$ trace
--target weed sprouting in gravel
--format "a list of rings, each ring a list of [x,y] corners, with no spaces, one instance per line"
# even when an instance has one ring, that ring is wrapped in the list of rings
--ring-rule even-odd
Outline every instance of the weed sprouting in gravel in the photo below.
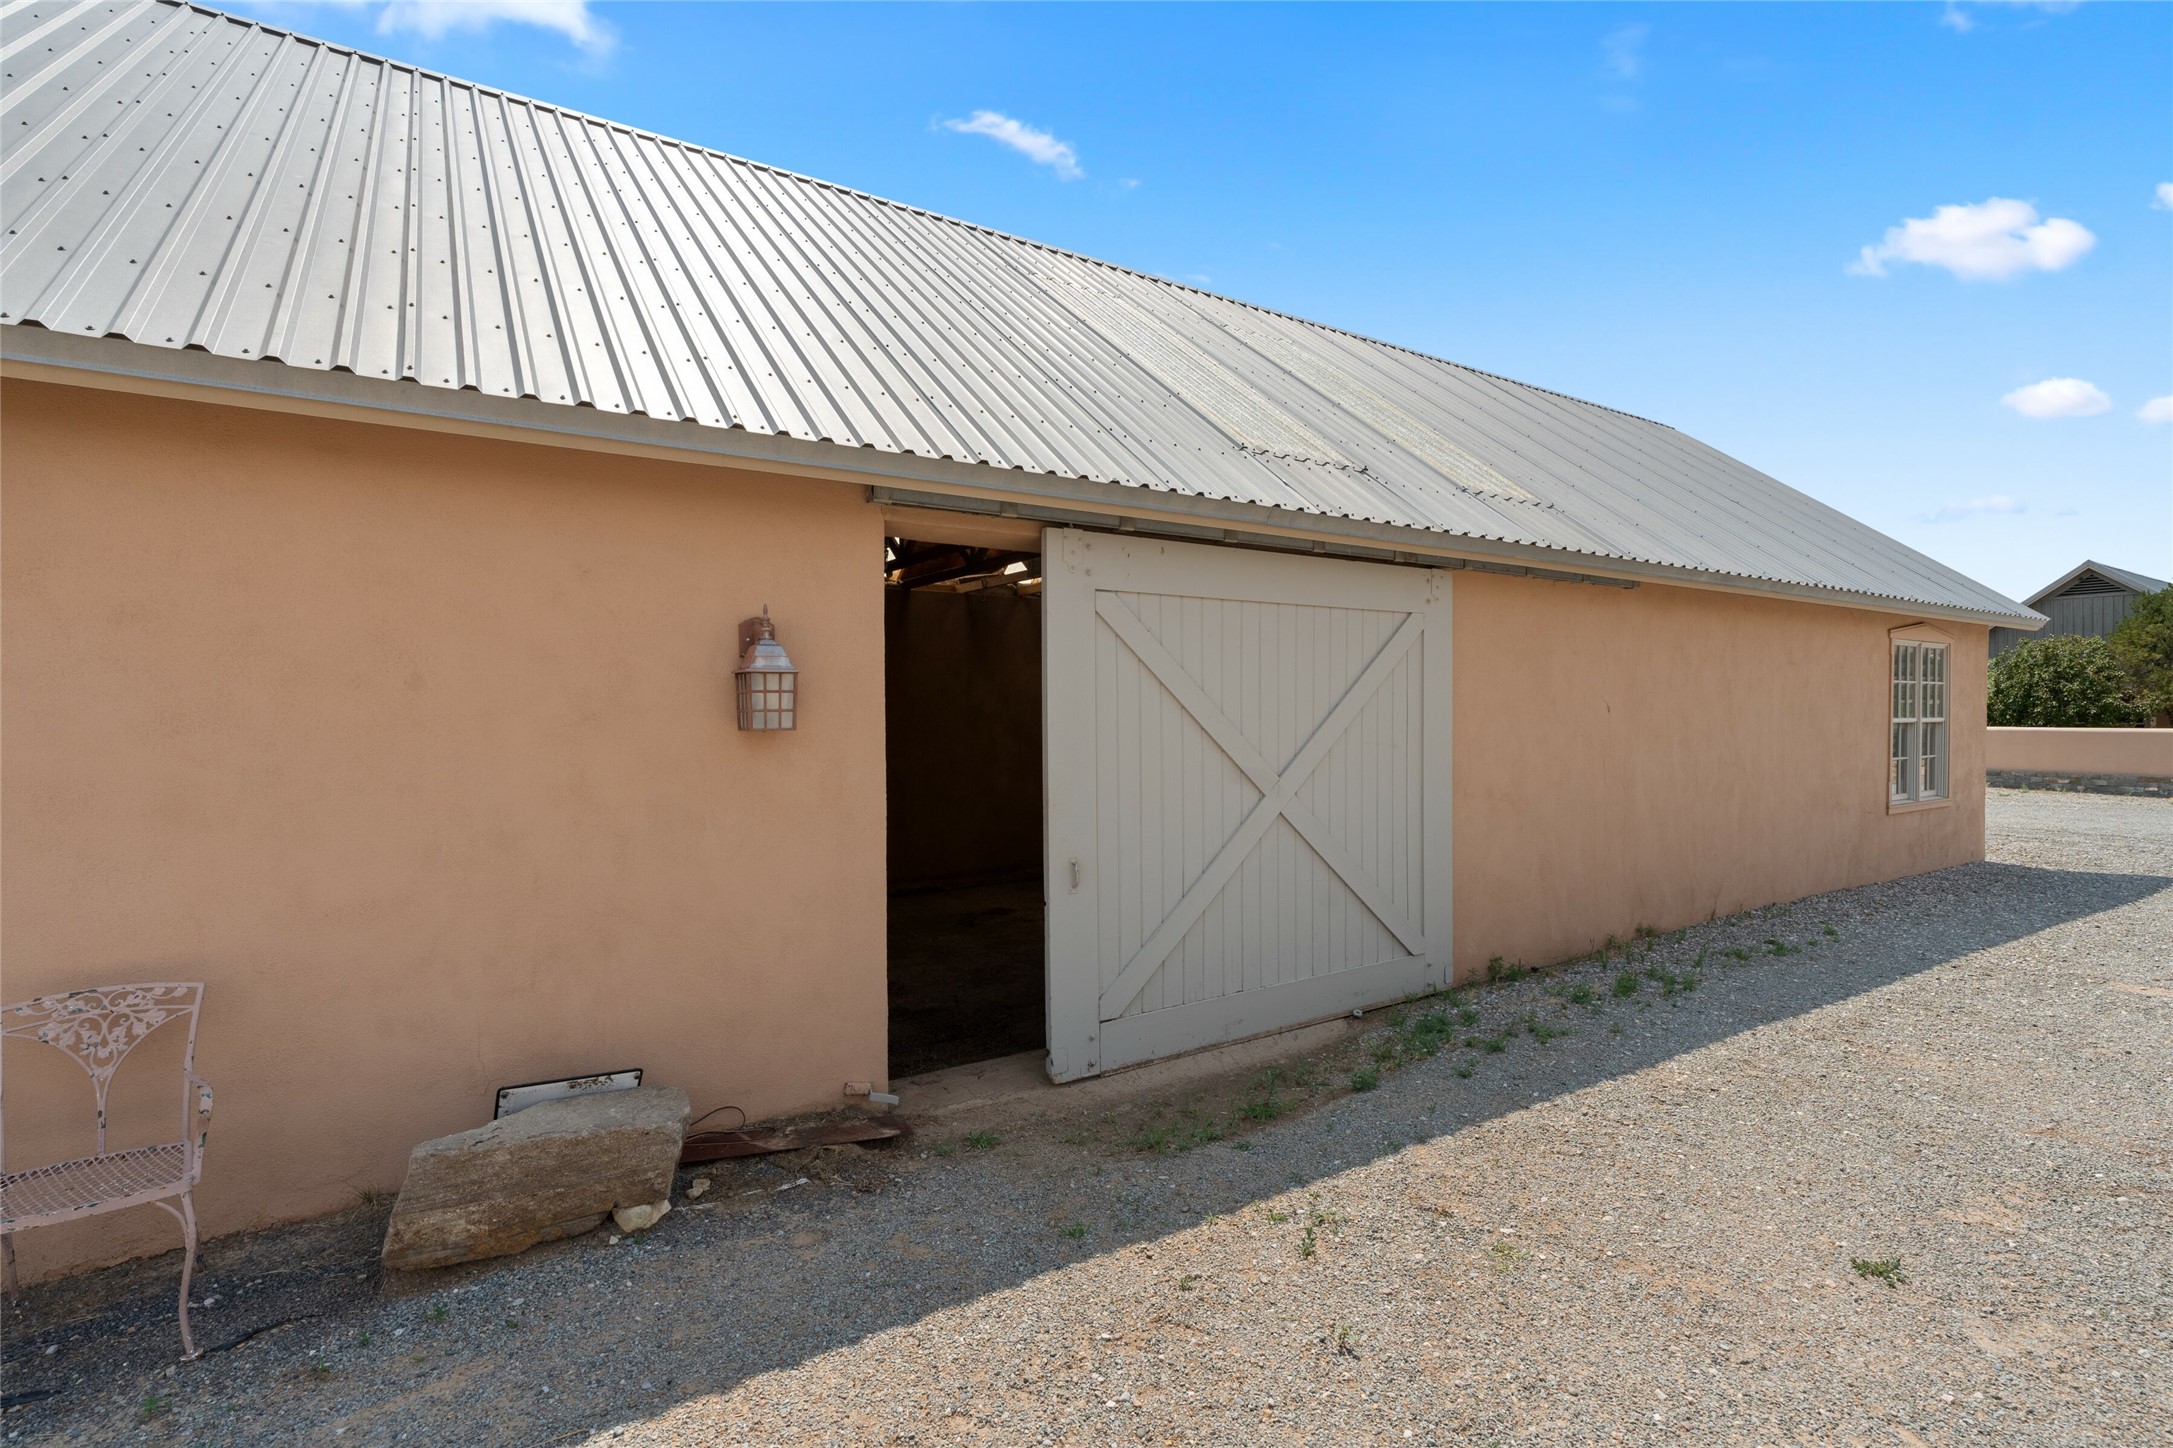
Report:
[[[1271,1068],[1255,1080],[1254,1087],[1260,1094],[1240,1105],[1237,1114],[1248,1120],[1264,1122],[1276,1120],[1287,1112],[1289,1107],[1278,1094],[1278,1088],[1284,1082],[1285,1074],[1280,1068]]]
[[[1310,1259],[1316,1255],[1318,1244],[1318,1234],[1323,1229],[1335,1230],[1341,1226],[1341,1219],[1330,1212],[1316,1207],[1311,1209],[1301,1235],[1300,1254],[1302,1258]]]
[[[1494,956],[1489,959],[1486,978],[1491,983],[1506,985],[1515,984],[1527,978],[1531,973],[1529,969],[1521,964],[1506,964],[1501,956]]]
[[[1508,1038],[1507,1034],[1500,1034],[1495,1036],[1484,1038],[1477,1041],[1477,1046],[1487,1054],[1499,1054],[1506,1048]]]
[[[1475,1068],[1469,1064],[1455,1066],[1453,1073],[1461,1079],[1469,1079],[1473,1076]]]
[[[1379,1084],[1380,1078],[1379,1071],[1372,1067],[1364,1067],[1352,1073],[1350,1083],[1353,1090],[1361,1093],[1375,1090]]]
[[[1088,1227],[1081,1223],[1074,1223],[1061,1228],[1061,1234],[1067,1238],[1075,1240],[1083,1239],[1088,1234]]]
[[[1267,1220],[1272,1224],[1286,1224],[1290,1219],[1289,1213],[1270,1210],[1267,1214]]]
[[[1457,1019],[1459,1024],[1465,1027],[1469,1027],[1477,1025],[1480,1019],[1480,1013],[1475,1009],[1467,1006],[1459,1009],[1457,1013]]]
[[[434,1323],[443,1323],[449,1315],[449,1308],[447,1304],[440,1302],[433,1305],[425,1311],[424,1316],[425,1320]]]
[[[963,1139],[964,1145],[969,1149],[979,1151],[990,1150],[1000,1144],[1001,1138],[992,1132],[984,1131],[969,1132]]]
[[[1595,996],[1589,984],[1580,982],[1572,987],[1563,997],[1569,1004],[1586,1007],[1595,1006]]]
[[[303,1365],[303,1370],[312,1381],[322,1382],[327,1381],[335,1375],[335,1370],[332,1364],[321,1358],[313,1357]]]
[[[1200,1278],[1198,1274],[1187,1273],[1181,1276],[1177,1284],[1178,1290],[1187,1292],[1192,1291]]]
[[[1827,940],[1839,940],[1839,933],[1830,922],[1822,922],[1821,931]]]
[[[1535,1021],[1528,1023],[1528,1031],[1535,1041],[1543,1045],[1562,1037],[1574,1035],[1574,1031],[1566,1027],[1550,1026]]]
[[[1372,1058],[1382,1068],[1392,1068],[1417,1060],[1430,1058],[1444,1048],[1453,1046],[1455,1024],[1446,1010],[1430,1010],[1407,1017],[1399,1022],[1393,1035],[1372,1049]],[[1476,1012],[1468,1012],[1475,1021]]]
[[[1076,1127],[1064,1132],[1060,1139],[1066,1145],[1087,1145],[1097,1143],[1101,1138],[1098,1130],[1085,1127]]]
[[[1791,954],[1800,953],[1802,946],[1792,946],[1784,940],[1778,937],[1767,937],[1763,943],[1768,953],[1776,957],[1784,957]]]
[[[1496,1241],[1490,1245],[1491,1264],[1496,1271],[1506,1274],[1514,1272],[1524,1259],[1525,1253],[1514,1244],[1504,1241]]]
[[[1636,971],[1631,969],[1625,969],[1615,976],[1611,989],[1612,995],[1618,999],[1626,999],[1635,995],[1641,987],[1641,981]]]
[[[939,1158],[948,1158],[954,1154],[955,1148],[950,1142],[937,1142],[932,1145],[931,1150],[934,1155]]]
[[[358,1333],[356,1341],[357,1348],[367,1348],[372,1344],[373,1338],[371,1332],[366,1329]]]
[[[1738,964],[1746,962],[1751,958],[1751,953],[1743,947],[1729,947],[1721,953],[1729,959]]]
[[[1654,966],[1647,969],[1645,975],[1661,988],[1663,997],[1671,997],[1694,990],[1698,982],[1695,976],[1677,975],[1661,967]]]
[[[1351,1327],[1347,1324],[1337,1324],[1334,1330],[1335,1349],[1338,1356],[1356,1359],[1359,1355],[1351,1341]]]
[[[1890,1288],[1896,1288],[1907,1280],[1903,1272],[1901,1259],[1898,1255],[1879,1259],[1850,1258],[1851,1269],[1864,1279],[1882,1281]]]
[[[170,1399],[156,1393],[145,1396],[139,1407],[138,1422],[148,1423],[166,1415],[170,1410]]]

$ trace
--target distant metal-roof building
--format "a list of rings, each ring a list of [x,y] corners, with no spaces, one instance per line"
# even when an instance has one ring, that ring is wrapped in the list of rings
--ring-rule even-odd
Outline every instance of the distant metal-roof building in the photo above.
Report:
[[[2040,636],[2108,636],[2132,610],[2137,598],[2164,590],[2170,585],[2163,580],[2087,560],[2033,594],[2026,603],[2049,619]],[[1996,627],[1991,630],[1990,651],[1995,656],[2032,636],[2029,632],[2011,627]]]
[[[2009,598],[1662,424],[823,182],[171,0],[83,5],[15,0],[0,11],[6,34],[0,317],[6,356],[39,363],[218,378],[227,386],[372,398],[373,405],[485,414],[562,431],[596,427],[595,413],[687,424],[719,435],[706,445],[859,470],[908,488],[938,463],[1032,496],[1050,479],[1159,493],[1165,507],[1226,527],[1258,519],[1366,543],[1659,580],[1711,583],[2028,627],[2036,619]],[[120,360],[105,338],[143,344]]]

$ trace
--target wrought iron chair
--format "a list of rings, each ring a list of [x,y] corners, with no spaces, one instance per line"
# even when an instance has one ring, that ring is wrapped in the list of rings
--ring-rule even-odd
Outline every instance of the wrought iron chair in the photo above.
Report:
[[[20,1171],[5,1170],[4,1113],[0,1115],[0,1251],[9,1295],[19,1289],[11,1233],[145,1204],[156,1204],[176,1217],[184,1231],[185,1253],[179,1296],[179,1322],[185,1361],[198,1356],[190,1331],[188,1294],[198,1238],[191,1191],[199,1179],[213,1098],[212,1088],[193,1071],[193,1057],[204,986],[199,983],[148,983],[74,991],[0,1007],[0,1040],[33,1039],[66,1052],[91,1078],[97,1113],[96,1154]],[[183,1058],[182,1139],[113,1152],[106,1150],[107,1102],[111,1080],[126,1055],[159,1027],[185,1018],[188,1032]]]

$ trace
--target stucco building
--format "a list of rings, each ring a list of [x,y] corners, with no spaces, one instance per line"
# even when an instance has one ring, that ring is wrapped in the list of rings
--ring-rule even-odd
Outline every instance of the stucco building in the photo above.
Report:
[[[1044,1049],[1059,1081],[1400,997],[1509,961],[1550,962],[1606,938],[1980,858],[1986,631],[2038,620],[2013,602],[1666,426],[869,196],[197,8],[14,6],[1,310],[7,999],[132,978],[209,982],[197,1067],[220,1091],[200,1206],[213,1233],[314,1213],[395,1184],[413,1142],[486,1121],[498,1086],[627,1067],[757,1118],[839,1105],[843,1088],[983,1050]],[[741,730],[733,706],[740,623],[766,609],[799,674],[795,729]],[[170,1244],[170,1226],[108,1219],[23,1240],[29,1272]],[[9,1164],[67,1149],[37,1101],[82,1083],[17,1074],[9,1062]]]

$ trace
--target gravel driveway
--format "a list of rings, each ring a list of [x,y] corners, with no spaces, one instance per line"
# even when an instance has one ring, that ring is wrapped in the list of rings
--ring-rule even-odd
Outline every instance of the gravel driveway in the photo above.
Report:
[[[167,1375],[168,1286],[153,1266],[42,1290],[9,1317],[9,1389],[57,1392],[8,1414],[8,1440],[192,1444],[1233,1443],[2139,1444],[2170,1441],[2173,1372],[2173,805],[2144,799],[1993,792],[1989,862],[1723,920],[1567,969],[1370,1019],[1328,1050],[1187,1098],[1128,1102],[1074,1120],[992,1106],[883,1153],[849,1148],[709,1171],[710,1190],[643,1240],[582,1239],[393,1295],[367,1265],[380,1208],[307,1230],[322,1267],[303,1288],[276,1285],[278,1241],[212,1245],[200,1338],[236,1346]]]

